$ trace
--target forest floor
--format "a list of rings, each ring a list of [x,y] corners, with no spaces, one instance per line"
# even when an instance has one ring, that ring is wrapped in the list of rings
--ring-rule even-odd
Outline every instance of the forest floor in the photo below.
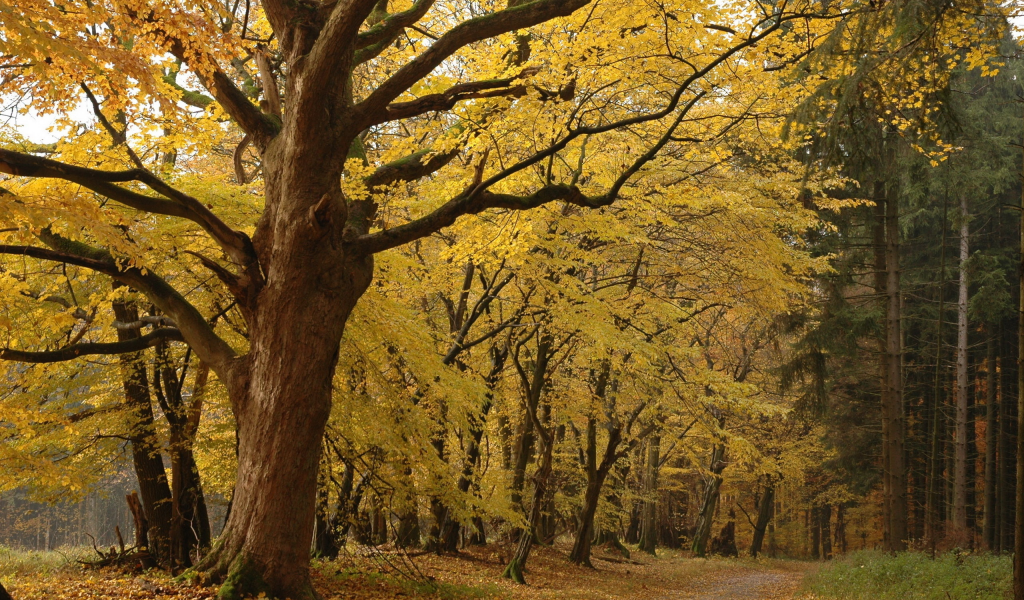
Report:
[[[616,553],[596,549],[593,569],[571,565],[566,561],[567,547],[539,548],[532,555],[526,572],[527,586],[516,585],[500,578],[505,562],[498,546],[466,551],[457,556],[407,555],[389,552],[346,554],[335,561],[315,561],[313,571],[316,588],[329,600],[347,600],[439,598],[443,600],[499,599],[506,600],[783,600],[795,599],[804,575],[817,565],[805,562],[743,559],[693,559],[672,551],[660,551],[657,557],[634,554],[629,560]],[[85,600],[125,599],[130,600],[197,600],[215,597],[215,589],[177,584],[165,575],[148,573],[142,575],[104,570],[85,569],[74,562],[56,567],[52,558],[37,553],[35,560],[46,568],[33,568],[31,555],[18,561],[0,562],[0,578],[16,600],[48,600],[54,598]]]

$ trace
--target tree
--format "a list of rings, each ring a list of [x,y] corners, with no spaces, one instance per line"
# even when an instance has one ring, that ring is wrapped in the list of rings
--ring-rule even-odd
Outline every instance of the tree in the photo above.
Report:
[[[598,40],[642,23],[648,15],[606,4],[581,12],[587,0],[516,2],[483,14],[470,14],[456,26],[429,0],[419,0],[392,12],[387,2],[360,0],[309,7],[267,0],[259,7],[267,21],[251,23],[230,11],[140,9],[88,4],[55,13],[44,4],[24,3],[4,15],[8,59],[19,74],[6,83],[59,98],[51,108],[70,111],[81,86],[98,89],[110,111],[123,110],[129,120],[142,118],[159,105],[180,136],[191,126],[179,103],[207,103],[176,78],[184,67],[236,124],[259,155],[265,205],[252,230],[231,225],[195,196],[170,185],[126,143],[127,129],[115,140],[132,166],[123,171],[74,166],[75,153],[64,152],[70,163],[8,149],[0,151],[0,171],[20,177],[52,179],[77,185],[130,210],[99,216],[102,227],[66,227],[38,236],[43,245],[22,242],[0,245],[0,252],[83,267],[138,290],[175,323],[194,354],[215,373],[228,392],[238,429],[239,475],[225,532],[198,568],[207,578],[223,582],[222,597],[259,593],[296,598],[314,597],[306,567],[313,528],[320,442],[331,409],[331,382],[346,321],[373,279],[373,255],[435,233],[461,217],[496,209],[525,210],[556,201],[592,210],[613,204],[636,174],[674,141],[673,134],[688,111],[714,88],[719,65],[738,67],[740,54],[781,30],[786,22],[812,16],[803,8],[745,18],[748,34],[693,24],[672,32],[708,45],[695,62],[668,59],[659,71],[680,73],[675,84],[645,84],[628,106],[657,102],[656,110],[611,109],[619,75],[590,69],[601,62]],[[230,267],[201,254],[194,258],[225,284],[245,321],[248,348],[231,345],[184,295],[151,267],[160,252],[142,258],[130,233],[104,227],[115,213],[133,223],[139,214],[187,220],[210,237]],[[419,129],[435,114],[486,115],[509,103],[514,110],[498,117],[506,127],[521,117],[545,113],[556,134],[540,138],[533,154],[511,147],[494,149],[503,158],[497,170],[483,156],[468,168],[451,163],[459,149],[473,148],[474,132],[463,124],[427,136],[439,147],[388,146],[382,134],[405,122]],[[592,136],[616,136],[628,126],[641,133],[644,144],[611,180],[553,172],[539,185],[525,175]],[[448,164],[449,199],[397,226],[379,210],[388,188],[442,171]],[[240,87],[246,69],[230,70],[250,52],[256,56],[265,111],[257,107]],[[622,49],[627,58],[662,35],[652,26],[640,26]],[[518,52],[529,54],[545,75],[490,58]],[[249,37],[273,34],[275,65]],[[579,51],[556,59],[571,37]],[[377,168],[364,168],[354,156],[373,156]],[[178,155],[168,135],[163,156]],[[538,36],[511,35],[535,28]],[[653,9],[660,16],[673,14],[665,7]],[[600,120],[587,111],[602,106]]]

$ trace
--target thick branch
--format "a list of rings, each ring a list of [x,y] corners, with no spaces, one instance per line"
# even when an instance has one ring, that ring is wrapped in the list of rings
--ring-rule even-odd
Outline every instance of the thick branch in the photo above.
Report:
[[[112,200],[138,210],[191,220],[204,229],[238,264],[247,265],[255,262],[255,254],[248,236],[231,228],[198,200],[173,188],[145,169],[134,169],[122,171],[105,171],[70,165],[42,157],[0,149],[0,172],[18,176],[61,179],[79,184]],[[126,189],[114,184],[132,181],[142,182],[168,199],[152,197]]]
[[[400,69],[355,107],[364,116],[357,128],[361,130],[372,124],[384,122],[387,105],[428,75],[448,58],[465,46],[519,29],[525,29],[558,17],[568,16],[587,4],[590,0],[536,0],[462,22],[440,38],[421,54]]]
[[[217,335],[199,311],[164,280],[148,269],[144,270],[135,267],[123,268],[106,251],[97,249],[50,234],[45,233],[40,236],[51,248],[28,246],[0,245],[0,254],[20,255],[79,266],[105,274],[143,293],[164,313],[171,317],[178,326],[184,338],[202,360],[210,364],[223,381],[229,381],[235,353],[233,349]]]
[[[406,28],[411,26],[421,19],[435,2],[435,0],[416,0],[410,8],[405,11],[393,14],[378,22],[368,30],[359,34],[356,45],[357,49],[353,63],[357,65],[373,59],[386,49]]]
[[[611,202],[605,197],[590,198],[583,195],[576,186],[553,185],[547,186],[528,196],[517,196],[506,194],[497,194],[486,191],[478,192],[477,186],[454,198],[427,215],[411,222],[386,230],[360,236],[353,241],[356,251],[368,254],[378,252],[399,246],[435,232],[454,223],[457,218],[464,215],[475,214],[491,208],[505,208],[515,210],[525,210],[538,207],[553,201],[559,200],[589,208],[604,206]]]
[[[48,363],[72,360],[81,356],[90,355],[116,355],[140,351],[154,346],[165,341],[185,341],[179,329],[167,328],[160,328],[147,335],[125,341],[105,343],[84,343],[74,344],[57,350],[32,352],[7,349],[0,349],[0,359],[5,360],[30,363]]]
[[[414,181],[435,172],[453,160],[459,153],[459,149],[451,150],[445,153],[435,153],[430,149],[424,149],[405,157],[381,166],[364,179],[364,184],[371,190],[376,190],[402,181]]]
[[[458,84],[441,93],[431,94],[410,101],[393,103],[387,106],[386,112],[381,122],[392,121],[414,117],[430,112],[446,111],[452,109],[458,102],[470,99],[509,96],[520,96],[526,93],[526,85],[511,86],[513,82],[536,71],[531,69],[523,72],[518,77]],[[372,123],[376,125],[381,123]]]
[[[344,78],[353,55],[355,41],[360,27],[376,6],[378,0],[336,0],[334,7],[304,62],[305,75],[304,96],[316,95],[322,98],[327,97],[328,86],[337,85],[337,80]]]
[[[202,68],[197,68],[191,59],[195,57],[196,52],[192,50],[177,37],[164,29],[156,13],[140,14],[134,11],[128,12],[132,16],[167,43],[167,50],[181,62],[191,65],[205,88],[212,94],[214,98],[245,132],[250,134],[261,153],[280,129],[280,123],[262,112],[230,79],[217,65],[214,59],[209,56],[199,58],[205,63]],[[272,9],[287,3],[279,0],[264,0],[262,4],[269,19],[276,30],[281,21],[275,18],[280,14]],[[202,96],[190,98],[182,96],[186,103],[196,105],[195,100]],[[286,16],[283,23],[287,23]]]

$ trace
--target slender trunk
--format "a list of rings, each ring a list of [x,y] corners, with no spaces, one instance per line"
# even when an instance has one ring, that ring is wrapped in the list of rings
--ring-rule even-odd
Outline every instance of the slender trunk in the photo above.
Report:
[[[591,545],[594,535],[594,521],[603,485],[610,470],[617,459],[616,451],[621,439],[621,427],[613,427],[609,433],[609,437],[600,465],[596,465],[596,440],[591,444],[590,439],[595,438],[593,420],[591,420],[588,429],[588,484],[584,499],[584,508],[582,512],[573,547],[570,553],[569,560],[575,564],[592,566],[590,561]]]
[[[888,379],[889,369],[889,355],[887,351],[887,337],[889,333],[887,325],[887,291],[886,216],[887,205],[884,181],[876,181],[874,192],[875,204],[873,230],[874,274],[874,288],[880,304],[882,314],[886,316],[886,320],[877,339],[879,366],[879,376],[881,431],[882,510],[883,544],[888,549],[891,545],[891,527],[892,493],[891,468],[889,455],[891,434],[890,398],[891,392]]]
[[[457,489],[463,494],[469,491],[473,483],[473,477],[481,456],[481,446],[487,417],[493,405],[493,393],[501,372],[504,368],[508,353],[507,348],[493,346],[490,351],[491,357],[491,368],[484,381],[487,391],[481,409],[479,418],[473,422],[466,448],[462,472],[457,483]],[[453,552],[457,550],[458,541],[461,525],[448,510],[444,527],[442,528],[440,546],[444,551]],[[479,525],[473,529],[480,529],[472,534],[482,545],[482,519]]]
[[[718,502],[722,478],[721,474],[725,466],[725,444],[718,443],[714,445],[709,469],[710,477],[706,479],[702,502],[698,517],[691,549],[696,556],[703,557],[707,552],[707,544],[711,533],[713,521]]]
[[[885,217],[886,239],[886,290],[887,300],[886,323],[886,336],[887,372],[889,435],[887,439],[891,498],[890,517],[890,549],[894,551],[905,550],[907,541],[907,491],[904,449],[904,427],[901,310],[901,275],[899,263],[899,241],[898,194],[887,194]]]
[[[418,547],[420,540],[419,517],[415,488],[412,476],[414,471],[407,462],[402,471],[405,482],[404,490],[400,496],[399,519],[398,527],[395,533],[395,543],[397,547],[402,548]]]
[[[846,533],[845,507],[844,503],[837,506],[836,525],[836,539],[840,554],[846,555],[848,549]]]
[[[642,551],[652,555],[656,553],[657,539],[657,506],[658,484],[658,473],[660,465],[660,436],[653,436],[649,441],[644,484],[645,492],[641,517],[639,548]]]
[[[312,553],[314,557],[327,559],[336,558],[340,550],[330,519],[328,482],[327,473],[327,467],[322,467],[318,476],[318,483],[316,505],[315,527],[313,540]]]
[[[1011,358],[1013,351],[1012,339],[1017,333],[1008,331],[1003,340],[1004,345],[1001,378],[1000,423],[999,440],[999,469],[1000,537],[1000,547],[1003,552],[1012,551],[1014,547],[1016,450],[1015,434],[1016,430],[1015,409],[1017,400],[1012,391],[1020,372],[1016,368],[1018,357]]]
[[[968,305],[968,282],[967,263],[969,256],[969,237],[967,204],[966,197],[961,197],[960,254],[958,308],[956,392],[954,481],[953,504],[953,528],[958,537],[966,536],[967,524],[967,449],[968,359],[967,353],[968,333],[967,309]]]
[[[820,507],[819,512],[821,536],[821,545],[822,549],[821,556],[822,560],[829,560],[832,558],[831,525],[832,508],[830,504]]]
[[[754,529],[750,551],[750,555],[756,558],[760,552],[768,525],[771,518],[774,499],[775,490],[773,486],[768,486],[765,490],[761,498],[758,508],[758,514]]]
[[[810,555],[813,560],[821,560],[821,555],[820,551],[821,545],[821,507],[815,506],[810,509],[809,519],[811,530],[811,553]]]
[[[987,327],[989,333],[986,343],[986,421],[984,483],[984,514],[983,541],[985,548],[991,551],[998,551],[998,546],[996,539],[997,526],[996,499],[997,416],[996,397],[996,351],[995,336],[990,323]]]
[[[519,533],[516,551],[503,573],[503,577],[510,579],[516,583],[525,584],[524,572],[534,541],[536,531],[541,521],[541,509],[546,497],[548,479],[552,469],[553,437],[540,432],[539,439],[542,445],[541,451],[542,455],[540,464],[534,478],[535,484],[528,521],[528,527]]]
[[[935,555],[938,536],[937,528],[938,514],[938,480],[941,475],[940,430],[943,422],[941,418],[942,406],[942,385],[941,378],[943,329],[945,309],[946,233],[948,201],[944,196],[941,229],[941,239],[940,262],[938,281],[938,311],[936,321],[936,348],[933,387],[933,398],[930,440],[930,453],[928,459],[928,468],[925,516],[925,538],[933,556]]]
[[[1019,237],[1020,251],[1018,323],[1017,402],[1016,475],[1015,514],[1013,568],[1013,591],[1015,600],[1024,600],[1024,197],[1021,199],[1021,217]]]
[[[156,444],[156,432],[148,377],[141,353],[120,356],[123,386],[126,402],[133,416],[133,424],[129,435],[135,472],[138,480],[142,507],[149,526],[148,534],[151,554],[160,562],[170,564],[171,559],[172,497],[162,458]],[[136,322],[139,318],[136,306],[115,301],[112,306],[116,318],[123,323]],[[139,331],[132,329],[117,329],[118,341],[127,341],[139,337]]]

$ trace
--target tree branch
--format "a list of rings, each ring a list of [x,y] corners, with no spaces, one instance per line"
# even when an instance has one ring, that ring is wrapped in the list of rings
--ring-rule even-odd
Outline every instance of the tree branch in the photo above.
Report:
[[[384,122],[414,117],[430,112],[436,112],[450,110],[459,102],[470,99],[509,96],[520,96],[526,93],[526,85],[511,86],[513,82],[536,73],[538,69],[527,69],[515,77],[458,84],[441,93],[431,94],[409,101],[389,104],[382,120],[371,125],[378,125]]]
[[[410,8],[405,11],[388,16],[358,36],[356,44],[356,53],[354,59],[354,65],[358,65],[373,59],[386,49],[408,27],[413,25],[422,18],[435,2],[435,0],[416,0]]]
[[[362,130],[374,123],[386,121],[387,106],[464,46],[519,29],[525,29],[558,17],[569,16],[591,0],[534,0],[462,22],[443,35],[427,49],[400,69],[355,107],[356,112],[363,114],[356,129]]]
[[[236,354],[232,348],[220,338],[198,310],[175,289],[149,269],[144,270],[134,267],[122,268],[109,253],[44,231],[39,237],[52,248],[30,246],[0,245],[0,254],[22,255],[44,260],[66,263],[86,268],[106,275],[145,294],[154,305],[173,319],[185,339],[201,359],[208,363],[225,383],[231,379],[233,360]]]
[[[255,263],[256,255],[248,235],[231,228],[198,200],[173,188],[145,169],[134,169],[122,171],[105,171],[70,165],[49,159],[0,148],[0,172],[16,176],[60,179],[76,183],[108,198],[136,210],[188,219],[201,227],[240,265],[249,266]],[[168,199],[158,198],[131,191],[114,184],[132,181],[141,182]]]
[[[103,343],[78,343],[57,350],[32,352],[7,349],[0,349],[0,360],[4,360],[31,363],[48,363],[72,360],[81,356],[90,355],[116,355],[137,352],[157,345],[166,341],[185,341],[179,329],[171,328],[160,328],[149,334],[127,341]]]
[[[596,208],[610,205],[615,201],[622,186],[658,153],[671,137],[688,112],[707,92],[699,91],[687,102],[668,129],[651,148],[633,162],[616,180],[605,194],[592,197],[584,196],[575,185],[549,184],[527,197],[492,193],[486,190],[496,183],[563,150],[576,138],[602,133],[664,118],[676,111],[686,92],[695,83],[741,50],[753,45],[768,36],[790,20],[807,16],[800,12],[776,17],[772,24],[722,52],[701,69],[697,69],[679,85],[667,105],[661,110],[600,125],[573,129],[546,149],[503,170],[476,185],[472,185],[459,195],[425,216],[408,223],[383,231],[363,234],[347,241],[355,245],[357,251],[371,254],[401,245],[431,234],[454,223],[459,216],[479,213],[490,208],[506,208],[514,210],[523,210],[537,207],[552,201],[560,200],[586,208]],[[436,44],[441,42],[471,20],[453,29]],[[393,80],[414,63],[411,63],[394,75]],[[537,0],[527,5],[543,4],[545,0]],[[488,17],[508,12],[503,10]],[[426,55],[429,50],[415,60]]]
[[[155,35],[174,57],[184,63],[190,65],[205,88],[212,94],[214,98],[245,132],[250,134],[261,153],[280,129],[280,122],[265,114],[256,106],[249,99],[219,67],[214,59],[208,56],[199,56],[203,63],[202,68],[197,68],[190,59],[199,54],[192,46],[184,44],[181,39],[164,29],[159,17],[152,11],[142,15],[132,9],[127,13],[145,27],[141,29]],[[285,0],[263,0],[262,5],[274,29],[287,24],[288,17],[279,18],[281,11],[275,9],[289,3]],[[183,98],[186,103],[198,106],[203,102],[196,102],[202,95],[190,98],[183,90]],[[175,82],[171,84],[180,88]]]
[[[403,181],[414,181],[435,172],[453,160],[459,153],[459,149],[451,150],[445,153],[436,153],[430,149],[424,149],[390,163],[380,166],[370,175],[364,179],[364,184],[372,191]]]
[[[476,214],[491,208],[505,208],[515,210],[525,210],[541,206],[553,201],[560,200],[583,207],[592,208],[606,205],[610,203],[605,197],[587,198],[575,186],[559,185],[547,186],[528,196],[516,196],[508,194],[496,194],[485,190],[479,192],[480,186],[472,187],[427,215],[408,223],[382,231],[361,235],[350,241],[358,252],[370,254],[399,246],[433,233],[454,223],[458,217],[471,214]]]

